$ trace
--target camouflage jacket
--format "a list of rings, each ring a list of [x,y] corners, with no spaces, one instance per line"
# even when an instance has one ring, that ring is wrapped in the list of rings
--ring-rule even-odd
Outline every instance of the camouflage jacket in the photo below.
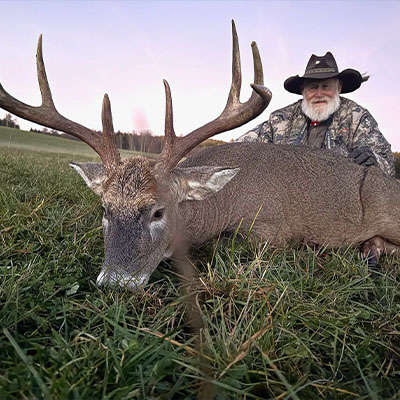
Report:
[[[341,97],[340,107],[333,115],[332,121],[327,127],[323,147],[329,149],[345,156],[355,149],[361,147],[367,147],[375,154],[378,165],[387,175],[394,176],[395,172],[394,165],[394,160],[390,145],[378,129],[377,123],[368,110],[348,99]],[[259,125],[254,129],[239,137],[236,141],[261,141],[279,144],[307,145],[309,119],[303,113],[301,109],[301,99],[295,103],[271,113],[269,120]]]

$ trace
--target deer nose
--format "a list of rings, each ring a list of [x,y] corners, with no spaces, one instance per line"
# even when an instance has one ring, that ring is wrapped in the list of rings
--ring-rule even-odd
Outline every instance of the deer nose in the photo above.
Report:
[[[143,287],[148,281],[151,275],[143,274],[136,276],[123,271],[116,270],[111,268],[103,267],[103,268],[97,278],[96,281],[97,286],[105,286],[126,288],[133,291],[136,291]]]
[[[96,280],[96,285],[99,286],[106,285],[109,279],[105,271],[103,270],[102,269],[98,276]]]

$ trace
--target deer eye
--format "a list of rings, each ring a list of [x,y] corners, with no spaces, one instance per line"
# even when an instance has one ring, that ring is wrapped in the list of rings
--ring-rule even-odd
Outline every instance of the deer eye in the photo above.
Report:
[[[165,209],[163,208],[159,208],[161,209],[157,209],[154,213],[152,217],[152,222],[154,221],[158,221],[162,219],[163,218]]]

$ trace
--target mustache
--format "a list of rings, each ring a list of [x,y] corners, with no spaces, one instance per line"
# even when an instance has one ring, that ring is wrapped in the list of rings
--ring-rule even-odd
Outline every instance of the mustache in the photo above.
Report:
[[[324,96],[319,98],[318,98],[311,101],[311,104],[319,103],[320,102],[324,102],[329,103],[330,101],[334,101],[334,99],[332,99],[326,96]]]

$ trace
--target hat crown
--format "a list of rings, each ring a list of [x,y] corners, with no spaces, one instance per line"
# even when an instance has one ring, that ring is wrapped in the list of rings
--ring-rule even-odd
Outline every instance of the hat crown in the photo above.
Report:
[[[318,56],[314,54],[310,57],[303,76],[298,75],[287,78],[284,83],[285,89],[292,93],[301,95],[302,93],[305,81],[314,79],[319,80],[337,78],[341,81],[342,84],[341,93],[349,93],[359,88],[363,80],[361,74],[357,71],[353,69],[346,69],[339,73],[335,59],[330,51],[323,56]]]
[[[335,60],[331,52],[327,52],[324,56],[318,56],[313,54],[310,58],[305,70],[304,77],[306,77],[314,74],[327,73],[338,73],[338,68]]]

